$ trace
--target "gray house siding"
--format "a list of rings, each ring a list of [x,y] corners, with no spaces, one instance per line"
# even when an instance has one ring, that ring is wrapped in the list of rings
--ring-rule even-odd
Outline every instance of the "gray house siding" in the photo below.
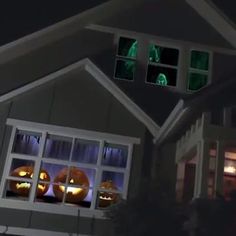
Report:
[[[1,174],[6,159],[6,155],[11,129],[9,126],[5,126],[6,119],[11,118],[49,124],[76,128],[136,137],[141,139],[141,145],[134,145],[129,187],[129,196],[133,196],[137,193],[143,170],[142,162],[145,157],[144,148],[145,139],[147,135],[145,126],[140,122],[118,101],[88,73],[83,70],[77,73],[73,73],[68,76],[34,89],[15,98],[11,101],[0,105],[1,112],[0,121],[0,129],[2,130],[0,138],[0,144],[2,140],[1,165]],[[112,235],[106,221],[97,219],[93,220],[90,218],[79,218],[70,216],[24,211],[13,209],[0,209],[0,225],[10,225],[58,231],[71,232],[76,232],[78,227],[80,233],[85,233],[90,234],[92,229],[96,235]],[[19,214],[21,215],[21,220],[18,220]],[[63,224],[58,224],[58,222],[63,222]]]
[[[31,82],[51,73],[56,71],[81,59],[88,57],[97,53],[104,50],[104,48],[110,47],[113,43],[113,35],[84,29],[72,35],[66,37],[46,46],[30,52],[27,54],[10,61],[5,64],[0,64],[0,76],[1,74],[0,83],[1,83],[0,94],[3,94],[7,92],[22,86],[23,85]]]
[[[235,68],[236,56],[234,55],[225,55],[218,53],[214,53],[213,63],[212,76],[212,81],[215,82],[215,81],[228,79],[231,77],[235,75]]]
[[[212,27],[190,6],[183,0],[178,1],[168,0],[162,0],[156,1],[152,0],[148,0],[138,6],[114,16],[113,18],[99,22],[99,24],[111,27],[145,33],[175,39],[205,44],[213,46],[213,45],[221,47],[232,48],[232,46]]]

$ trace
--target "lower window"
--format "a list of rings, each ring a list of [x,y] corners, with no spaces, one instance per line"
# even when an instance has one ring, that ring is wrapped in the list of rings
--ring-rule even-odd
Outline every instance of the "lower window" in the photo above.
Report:
[[[80,137],[78,130],[78,135],[67,135],[66,128],[62,128],[62,135],[49,130],[41,129],[34,130],[25,128],[18,129],[16,125],[13,129],[11,141],[9,145],[8,155],[4,172],[1,188],[1,198],[33,202],[63,205],[75,206],[92,209],[102,209],[118,202],[122,198],[126,198],[129,174],[132,144],[125,145],[120,142],[109,141],[109,139],[94,137],[86,138]]]

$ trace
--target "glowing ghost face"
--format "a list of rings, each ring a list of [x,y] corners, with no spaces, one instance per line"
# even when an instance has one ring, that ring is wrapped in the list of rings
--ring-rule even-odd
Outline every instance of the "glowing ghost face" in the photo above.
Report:
[[[31,187],[31,183],[26,180],[24,181],[12,181],[14,180],[10,181],[10,189],[15,193],[21,196],[28,196]],[[11,172],[11,176],[23,178],[28,179],[32,179],[33,177],[33,167],[31,166],[22,166],[17,168]],[[37,197],[40,197],[44,195],[48,190],[49,186],[48,184],[40,183],[39,182],[37,189]],[[42,170],[40,171],[39,180],[48,182],[50,181],[50,177],[46,170]]]
[[[166,74],[160,73],[157,78],[156,80],[156,84],[164,86],[166,86],[168,82],[167,83],[167,79],[165,75]]]

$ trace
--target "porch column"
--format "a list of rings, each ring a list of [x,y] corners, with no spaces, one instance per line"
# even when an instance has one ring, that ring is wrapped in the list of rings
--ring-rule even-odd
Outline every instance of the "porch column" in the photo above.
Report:
[[[194,197],[198,197],[205,198],[208,196],[207,190],[209,167],[209,141],[203,139],[199,141],[197,145],[197,154],[196,169],[195,182],[194,193]]]
[[[184,180],[185,172],[185,162],[180,162],[178,163],[177,164],[177,174],[176,191],[176,198],[178,202],[181,202],[183,197]]]
[[[223,195],[223,185],[224,167],[224,162],[225,158],[224,149],[224,142],[222,141],[217,141],[216,154],[216,160],[215,177],[215,194],[218,193]]]

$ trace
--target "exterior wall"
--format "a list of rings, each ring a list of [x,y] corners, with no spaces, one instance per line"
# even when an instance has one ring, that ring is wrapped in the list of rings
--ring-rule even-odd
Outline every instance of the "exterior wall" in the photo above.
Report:
[[[131,114],[106,90],[90,75],[86,71],[81,71],[77,74],[71,74],[70,77],[60,79],[56,81],[32,90],[31,91],[17,97],[10,102],[1,105],[0,128],[2,130],[0,138],[0,145],[2,142],[2,147],[0,171],[2,172],[6,157],[6,152],[8,145],[11,128],[5,125],[6,119],[11,118],[30,121],[62,126],[116,134],[141,138],[141,145],[134,145],[129,188],[129,196],[134,196],[138,189],[143,170],[142,163],[144,156],[144,140],[146,137],[146,128]],[[0,216],[0,225],[8,225],[24,227],[30,227],[34,228],[58,231],[71,232],[76,232],[78,226],[80,233],[90,234],[92,229],[96,235],[113,235],[109,226],[106,220],[96,219],[81,217],[80,218],[64,215],[51,214],[35,212],[23,211],[14,209],[0,209],[1,215],[4,215],[4,219]],[[60,225],[58,222],[64,222]]]
[[[153,166],[154,170],[153,170],[156,181],[157,181],[164,186],[166,191],[168,191],[169,195],[169,197],[174,199],[175,197],[176,177],[177,171],[176,173],[176,168],[175,157],[176,147],[175,143],[174,143],[168,142],[170,143],[165,143],[160,146],[161,147],[156,147],[155,153],[155,157],[156,159]]]
[[[213,63],[212,76],[212,80],[213,82],[222,81],[234,76],[235,70],[235,66],[236,56],[230,55],[225,55],[218,53],[214,53],[213,58]]]
[[[33,81],[39,78],[49,74],[83,58],[89,57],[105,49],[110,47],[113,43],[113,35],[84,29],[76,33],[66,37],[44,47],[38,49],[4,64],[0,64],[0,76],[1,74],[0,83],[1,83],[0,94],[5,93]]]
[[[125,11],[118,15],[108,20],[99,23],[102,25],[123,29],[130,30],[136,32],[140,32],[181,40],[213,45],[223,47],[232,48],[232,46],[223,39],[218,32],[215,31],[204,19],[199,16],[197,12],[193,9],[184,1],[161,0],[157,1],[149,0],[137,7],[135,7],[128,11]]]

